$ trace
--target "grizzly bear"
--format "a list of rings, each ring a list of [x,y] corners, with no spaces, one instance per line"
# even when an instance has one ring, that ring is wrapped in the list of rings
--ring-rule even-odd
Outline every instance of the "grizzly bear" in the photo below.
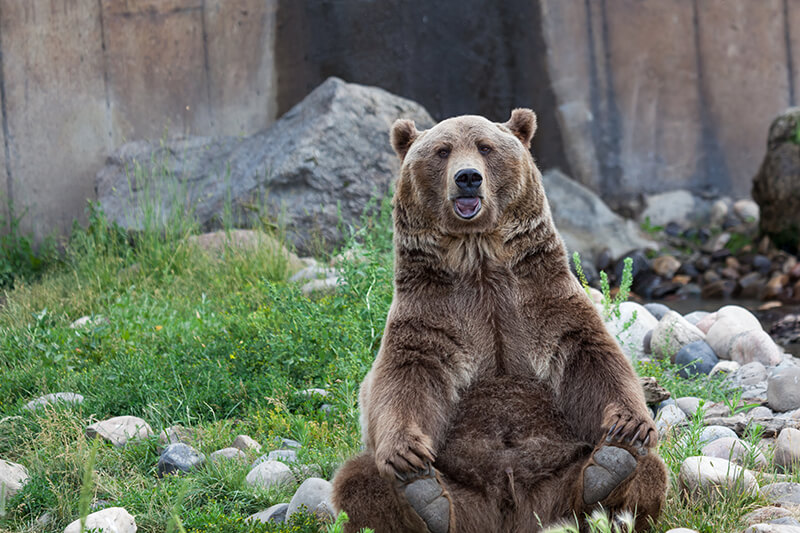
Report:
[[[360,389],[361,422],[365,451],[340,467],[333,482],[333,507],[350,515],[347,532],[369,527],[378,532],[533,532],[563,520],[584,520],[585,514],[601,507],[614,517],[633,512],[639,532],[657,518],[666,495],[666,467],[654,451],[658,437],[634,370],[605,328],[594,306],[570,271],[564,245],[553,224],[540,173],[529,151],[537,117],[530,109],[515,109],[507,123],[499,124],[477,116],[452,117],[423,132],[407,119],[394,122],[390,140],[402,163],[393,201],[395,260],[395,291],[378,356]]]

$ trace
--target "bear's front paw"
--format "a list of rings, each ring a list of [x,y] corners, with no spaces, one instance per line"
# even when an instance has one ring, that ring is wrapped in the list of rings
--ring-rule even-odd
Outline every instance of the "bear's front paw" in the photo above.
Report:
[[[614,409],[605,418],[604,429],[607,429],[606,442],[614,442],[625,443],[631,445],[647,447],[656,447],[658,436],[654,422],[649,415],[642,415],[629,411]]]
[[[417,477],[429,477],[433,475],[432,465],[435,455],[432,449],[432,442],[430,438],[419,431],[407,430],[393,433],[387,441],[378,445],[375,455],[377,467],[381,476],[387,479],[396,479],[405,482]]]

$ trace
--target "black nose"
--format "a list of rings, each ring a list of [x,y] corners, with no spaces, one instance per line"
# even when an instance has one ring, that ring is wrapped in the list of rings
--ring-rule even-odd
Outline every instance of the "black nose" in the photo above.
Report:
[[[482,177],[479,171],[473,168],[466,168],[458,171],[455,176],[455,181],[457,185],[462,191],[470,193],[475,193],[482,183]]]

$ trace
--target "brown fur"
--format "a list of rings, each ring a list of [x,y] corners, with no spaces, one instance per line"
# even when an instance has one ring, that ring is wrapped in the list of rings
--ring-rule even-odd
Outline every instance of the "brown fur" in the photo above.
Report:
[[[454,117],[420,133],[411,121],[397,120],[391,134],[392,145],[403,161],[394,199],[395,291],[380,352],[361,387],[362,430],[367,451],[345,464],[334,479],[334,505],[351,516],[350,532],[368,526],[378,531],[427,531],[396,488],[396,475],[412,474],[433,463],[453,504],[452,532],[505,531],[537,531],[539,526],[588,511],[582,500],[582,472],[614,423],[622,435],[655,446],[657,436],[634,371],[604,327],[596,311],[569,270],[564,246],[554,227],[537,168],[527,148],[537,125],[531,110],[515,110],[507,124],[497,124],[477,116]],[[600,504],[612,510],[636,509],[638,530],[659,513],[666,489],[666,470],[653,451],[643,456],[630,449],[638,460],[637,470]],[[482,210],[470,221],[455,215],[452,199],[457,193],[454,173],[470,166],[483,174]]]

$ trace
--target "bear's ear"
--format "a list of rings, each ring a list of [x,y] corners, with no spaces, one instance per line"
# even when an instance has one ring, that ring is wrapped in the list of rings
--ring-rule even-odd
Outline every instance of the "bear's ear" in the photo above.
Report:
[[[510,120],[504,124],[523,144],[525,147],[530,148],[530,144],[537,127],[537,121],[535,113],[531,109],[523,108],[517,108],[512,111]]]
[[[414,121],[406,119],[397,119],[392,126],[390,136],[392,147],[400,158],[403,159],[414,141],[420,133],[416,128]]]

